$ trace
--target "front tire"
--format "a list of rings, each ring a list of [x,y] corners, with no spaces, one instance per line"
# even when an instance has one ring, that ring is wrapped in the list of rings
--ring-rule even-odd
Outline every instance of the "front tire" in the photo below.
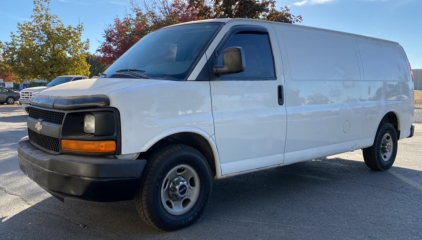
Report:
[[[389,123],[381,123],[381,125],[379,126],[373,146],[363,149],[363,154],[364,160],[366,165],[373,170],[383,171],[389,169],[393,164],[395,160],[397,154],[398,146],[398,142],[397,133],[393,125]]]
[[[14,104],[15,100],[13,97],[9,97],[6,99],[6,103],[10,105],[13,104]]]
[[[158,229],[165,231],[171,231],[183,228],[192,224],[199,219],[205,209],[211,194],[212,184],[212,175],[208,164],[205,158],[200,152],[193,148],[185,145],[178,144],[167,146],[151,155],[148,159],[148,165],[143,175],[140,189],[135,199],[136,207],[140,215],[146,223]]]

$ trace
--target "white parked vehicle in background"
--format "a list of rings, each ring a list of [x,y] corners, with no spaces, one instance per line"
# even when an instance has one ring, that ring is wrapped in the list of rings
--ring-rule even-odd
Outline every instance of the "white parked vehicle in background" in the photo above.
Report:
[[[85,76],[73,75],[63,75],[65,76],[60,76],[56,78],[49,83],[45,86],[37,87],[26,88],[20,92],[19,104],[28,112],[28,109],[30,101],[32,97],[38,94],[42,91],[48,88],[62,84],[67,82],[80,80],[84,79],[88,79],[89,78]]]
[[[219,19],[171,26],[154,32],[145,37],[108,68],[100,78],[68,84],[45,90],[32,99],[28,122],[29,137],[21,140],[18,146],[20,167],[28,176],[59,199],[73,197],[96,201],[113,201],[134,199],[139,213],[147,223],[165,231],[175,230],[190,225],[200,217],[206,206],[211,192],[212,180],[290,164],[362,148],[366,165],[373,170],[388,170],[395,161],[399,139],[413,136],[414,86],[408,60],[402,48],[398,43],[350,34],[282,23],[241,19]]]

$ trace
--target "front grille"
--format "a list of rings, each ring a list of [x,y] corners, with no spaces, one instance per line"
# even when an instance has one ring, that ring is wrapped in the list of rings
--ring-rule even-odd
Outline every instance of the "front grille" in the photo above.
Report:
[[[28,130],[29,139],[34,143],[44,148],[58,153],[60,149],[60,142],[58,138],[51,137],[39,134],[29,129]]]
[[[37,119],[43,119],[43,121],[61,125],[65,114],[62,112],[58,112],[46,110],[35,108],[31,108],[29,113],[29,117]]]
[[[32,92],[20,92],[20,97],[21,99],[30,100],[32,96]]]

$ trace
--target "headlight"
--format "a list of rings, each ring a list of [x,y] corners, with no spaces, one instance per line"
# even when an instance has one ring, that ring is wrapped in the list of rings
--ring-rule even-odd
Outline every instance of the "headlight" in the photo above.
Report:
[[[84,117],[84,131],[85,133],[89,133],[94,134],[95,132],[95,116],[92,114],[86,114]]]
[[[95,136],[112,137],[116,136],[117,132],[117,124],[114,111],[96,111],[88,112],[80,112],[68,113],[65,118],[65,122],[63,123],[62,136],[66,138],[67,137],[72,137],[77,136],[79,138],[85,134],[90,134],[89,139]]]
[[[61,132],[61,150],[64,152],[83,152],[108,155],[112,154],[119,155],[121,154],[120,141],[120,128],[119,113],[116,109],[110,108],[104,108],[100,109],[85,110],[73,111],[66,112]]]

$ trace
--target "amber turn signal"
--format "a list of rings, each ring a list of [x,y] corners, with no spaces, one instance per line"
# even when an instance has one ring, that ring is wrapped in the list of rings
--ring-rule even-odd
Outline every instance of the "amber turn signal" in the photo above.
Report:
[[[78,152],[99,153],[108,153],[116,151],[116,142],[114,141],[88,141],[66,140],[61,140],[61,146],[62,150],[67,151]]]

